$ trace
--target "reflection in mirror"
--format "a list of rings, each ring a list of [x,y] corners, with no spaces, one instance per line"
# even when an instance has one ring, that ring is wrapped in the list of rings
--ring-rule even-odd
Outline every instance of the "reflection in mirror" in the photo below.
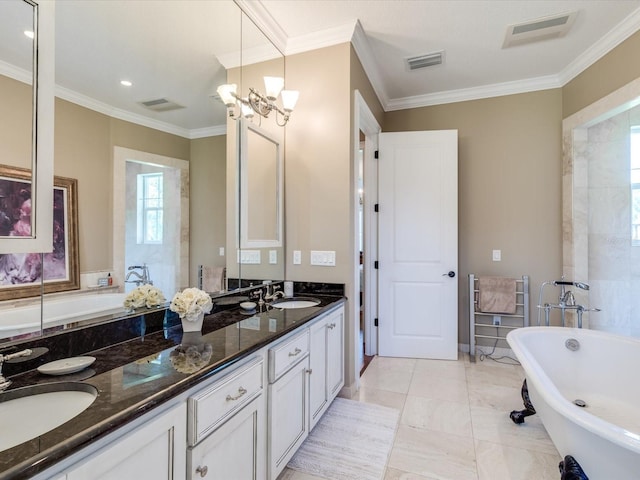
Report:
[[[282,212],[283,208],[282,163],[282,153],[280,144],[270,134],[259,127],[248,122],[241,122],[241,161],[240,166],[241,178],[240,182],[241,202],[241,248],[282,247]]]
[[[34,192],[32,188],[35,169],[35,139],[36,99],[35,60],[36,18],[35,5],[25,0],[7,0],[0,3],[0,102],[3,107],[0,116],[0,141],[2,157],[0,169],[0,245],[0,298],[6,299],[0,307],[0,338],[19,337],[39,332],[41,327],[39,311],[28,311],[17,323],[15,307],[21,297],[38,295],[43,281],[43,256],[37,253],[24,253],[23,249],[14,249],[15,241],[10,244],[10,240],[19,237],[32,238],[35,229]]]
[[[0,97],[3,106],[2,111],[11,113],[0,115],[0,145],[2,145],[2,159],[0,163],[29,170],[29,177],[18,180],[9,174],[0,176],[0,238],[18,236],[31,236],[31,173],[34,151],[33,147],[35,114],[34,65],[34,41],[35,35],[34,6],[23,0],[7,0],[0,3]]]
[[[257,114],[237,121],[233,119],[242,117],[236,106],[233,118],[227,121],[228,171],[240,172],[240,178],[227,177],[232,183],[226,185],[239,186],[240,194],[227,192],[227,224],[239,224],[236,230],[227,232],[227,244],[233,243],[239,251],[237,255],[243,286],[255,285],[263,282],[284,280],[283,199],[282,177],[283,161],[282,149],[275,146],[284,146],[284,128],[278,124],[275,113],[265,118]],[[247,97],[252,88],[265,95],[265,77],[284,77],[284,56],[244,13],[242,19],[242,65],[238,68],[227,68],[227,84],[237,84],[237,95],[243,98]],[[259,206],[257,202],[243,203],[251,197],[270,198],[279,203],[270,203]],[[268,149],[272,153],[262,154],[257,151],[260,146]],[[250,156],[243,156],[242,151],[238,152],[244,145]],[[258,220],[258,225],[253,224],[254,219]],[[274,153],[279,150],[279,157]],[[250,219],[244,217],[248,214]]]
[[[225,107],[216,96],[216,88],[235,73],[238,84],[249,83],[262,91],[263,75],[284,76],[282,56],[232,1],[129,1],[89,2],[82,0],[57,0],[55,4],[56,22],[55,176],[77,180],[78,212],[77,216],[80,287],[77,291],[45,295],[44,314],[48,328],[58,329],[78,326],[88,319],[108,319],[121,314],[125,287],[129,267],[147,263],[150,279],[160,286],[168,277],[177,279],[166,290],[198,285],[199,265],[225,268],[235,280],[234,289],[241,283],[237,265],[240,233],[235,206],[227,197],[238,198],[235,149],[227,159],[227,136],[236,139],[235,127],[227,131]],[[141,253],[145,246],[138,243],[138,221],[134,234],[127,219],[140,219],[138,193],[118,217],[117,213],[134,187],[125,183],[127,163],[143,162],[168,171],[161,159],[187,163],[180,176],[179,187],[166,188],[180,193],[181,213],[189,219],[189,228],[179,235],[180,248],[163,254],[164,266],[156,265],[152,254]],[[31,118],[17,112],[9,118],[1,118],[0,138],[8,158],[30,146]],[[2,74],[0,84],[3,106],[19,102],[30,105],[31,95],[23,91],[28,82]],[[276,263],[269,264],[269,251],[263,253],[264,264],[278,269],[277,273],[248,270],[255,280],[284,278],[284,257],[279,250]],[[157,223],[167,232],[183,221],[166,209]],[[0,35],[8,35],[8,27],[18,21],[3,13],[0,17]],[[136,155],[118,163],[118,148]],[[255,82],[251,67],[245,71],[245,63],[259,66]],[[19,134],[9,134],[8,126],[20,125]],[[278,142],[282,144],[283,128],[277,127]],[[0,48],[16,44],[2,38]],[[0,330],[0,342],[11,337]],[[269,122],[262,120],[261,126],[270,131]],[[176,292],[164,291],[167,300]],[[115,165],[124,166],[120,176]],[[177,201],[162,197],[165,204]],[[131,242],[131,257],[125,244]],[[10,2],[2,0],[0,8]]]

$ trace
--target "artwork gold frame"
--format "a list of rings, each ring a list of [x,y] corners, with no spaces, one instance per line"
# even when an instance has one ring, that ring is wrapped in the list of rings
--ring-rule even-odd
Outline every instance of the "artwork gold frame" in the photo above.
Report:
[[[45,253],[10,254],[0,254],[0,300],[9,300],[37,296],[43,293],[51,293],[79,289],[78,210],[76,179],[54,176],[53,235],[53,251]],[[10,236],[29,235],[31,226],[31,170],[0,164],[0,238]]]

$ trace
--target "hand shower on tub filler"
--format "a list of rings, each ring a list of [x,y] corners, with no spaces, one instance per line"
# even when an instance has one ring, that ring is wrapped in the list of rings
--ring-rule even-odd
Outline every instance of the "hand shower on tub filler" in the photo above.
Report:
[[[560,310],[561,322],[561,326],[565,327],[566,321],[566,311],[575,311],[577,318],[576,326],[582,329],[582,317],[583,313],[589,311],[597,312],[601,310],[597,308],[592,309],[576,303],[574,292],[567,287],[575,287],[584,291],[589,291],[590,287],[587,283],[576,281],[567,281],[563,277],[559,280],[543,282],[540,287],[539,295],[537,324],[540,325],[540,313],[544,309],[545,317],[545,326],[550,326],[550,310],[555,309]],[[543,303],[544,290],[546,286],[553,286],[560,287],[557,303]]]

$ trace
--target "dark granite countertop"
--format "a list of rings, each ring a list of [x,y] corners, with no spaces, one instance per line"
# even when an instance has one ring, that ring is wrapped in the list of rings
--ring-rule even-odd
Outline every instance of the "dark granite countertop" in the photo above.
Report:
[[[0,453],[0,479],[15,479],[28,478],[46,469],[161,404],[186,391],[252,353],[345,301],[344,297],[314,295],[322,301],[318,306],[299,309],[284,309],[270,308],[266,312],[247,315],[235,308],[206,316],[201,333],[183,333],[180,325],[164,328],[159,331],[86,353],[97,358],[88,370],[74,374],[55,377],[45,376],[34,370],[12,377],[13,383],[10,390],[23,386],[58,381],[80,381],[97,387],[99,395],[91,406],[71,420],[51,431]],[[189,345],[206,355],[201,370],[194,371],[193,363],[186,370],[194,373],[181,373],[184,357],[179,355]],[[81,378],[91,374],[91,378]]]

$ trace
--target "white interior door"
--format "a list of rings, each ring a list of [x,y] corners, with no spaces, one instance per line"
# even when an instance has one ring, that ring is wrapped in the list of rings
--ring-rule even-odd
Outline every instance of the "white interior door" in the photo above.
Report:
[[[383,356],[448,359],[457,359],[458,324],[457,305],[457,223],[457,163],[457,130],[436,131],[381,133],[379,143],[379,344],[379,354]]]

